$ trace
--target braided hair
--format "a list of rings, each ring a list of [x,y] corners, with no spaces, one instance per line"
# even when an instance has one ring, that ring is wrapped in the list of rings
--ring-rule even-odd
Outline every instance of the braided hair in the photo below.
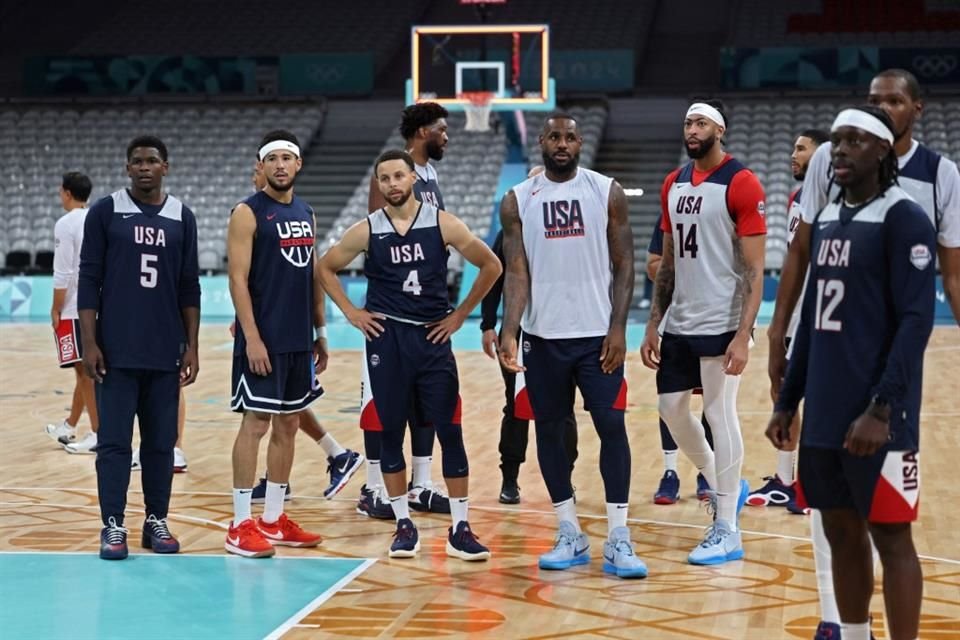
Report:
[[[898,184],[897,180],[899,172],[898,159],[892,143],[887,153],[881,160],[878,171],[879,190],[876,197],[882,196],[891,186]],[[855,108],[877,118],[893,133],[894,127],[891,117],[882,108],[872,105],[855,106]],[[841,187],[840,192],[835,202],[842,202],[845,195],[845,188]],[[829,176],[832,183],[833,177],[833,169],[831,164]]]

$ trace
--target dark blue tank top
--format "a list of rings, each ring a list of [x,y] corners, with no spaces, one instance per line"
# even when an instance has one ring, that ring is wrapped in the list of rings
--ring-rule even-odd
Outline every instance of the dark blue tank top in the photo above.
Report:
[[[279,203],[262,190],[242,201],[253,210],[257,223],[248,282],[257,329],[270,354],[308,351],[312,349],[314,300],[313,287],[313,266],[314,254],[313,211],[303,200],[295,196],[290,204]],[[245,353],[246,339],[238,321],[237,326],[234,353],[238,355]]]
[[[395,319],[419,323],[424,323],[441,319],[450,312],[447,289],[447,266],[448,252],[438,223],[438,209],[426,203],[422,203],[414,220],[405,235],[399,235],[384,208],[369,214],[370,235],[364,267],[368,283],[366,307],[369,311],[382,313]]]
[[[416,166],[417,179],[414,185],[414,195],[417,200],[441,210],[445,209],[435,169],[429,163],[426,166]]]

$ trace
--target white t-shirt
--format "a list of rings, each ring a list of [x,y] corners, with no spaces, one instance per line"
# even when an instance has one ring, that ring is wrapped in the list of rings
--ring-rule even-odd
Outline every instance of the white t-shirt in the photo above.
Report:
[[[77,302],[77,292],[81,247],[83,238],[84,224],[88,208],[76,208],[59,218],[55,225],[55,244],[53,266],[54,271],[53,282],[54,289],[67,289],[66,295],[61,313],[63,319],[78,319]]]

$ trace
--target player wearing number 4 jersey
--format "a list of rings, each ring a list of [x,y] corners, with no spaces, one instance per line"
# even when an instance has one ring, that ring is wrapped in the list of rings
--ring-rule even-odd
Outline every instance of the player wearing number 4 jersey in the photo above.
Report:
[[[656,280],[655,295],[641,353],[645,365],[657,370],[659,411],[679,446],[701,471],[715,492],[715,518],[702,542],[687,558],[693,564],[716,564],[744,557],[737,520],[748,490],[740,475],[744,447],[735,402],[741,375],[747,363],[751,335],[761,300],[766,229],[763,190],[756,176],[717,144],[726,130],[726,118],[719,100],[691,104],[684,119],[683,134],[691,162],[668,175],[661,190],[663,254]],[[689,410],[691,391],[702,386],[704,411],[713,431],[714,453],[709,446],[700,423]]]
[[[197,232],[194,214],[176,198],[164,193],[162,181],[168,170],[167,150],[161,139],[145,136],[134,139],[127,148],[127,170],[132,185],[96,202],[86,216],[81,254],[78,301],[83,347],[83,364],[88,375],[96,380],[101,422],[96,464],[102,524],[100,558],[121,560],[127,556],[126,531],[123,524],[131,466],[133,420],[137,416],[141,433],[140,458],[146,515],[141,544],[159,553],[175,553],[180,545],[165,525],[171,490],[181,385],[191,384],[197,377],[200,292],[197,257]]]
[[[398,524],[389,557],[413,557],[420,547],[417,530],[410,518],[403,449],[404,432],[413,400],[425,420],[434,426],[441,445],[443,474],[449,491],[452,522],[446,546],[446,554],[466,560],[486,560],[490,551],[477,540],[467,521],[468,462],[463,443],[457,369],[449,339],[498,278],[501,270],[498,258],[453,215],[412,197],[416,177],[413,159],[403,150],[383,152],[373,167],[387,205],[351,227],[320,261],[319,271],[325,289],[351,323],[365,334],[361,411],[361,428],[382,432],[381,467],[388,496]],[[448,246],[452,246],[480,271],[464,302],[455,310],[450,309],[446,290]],[[364,270],[369,283],[365,309],[353,307],[336,275],[359,254],[366,252]]]

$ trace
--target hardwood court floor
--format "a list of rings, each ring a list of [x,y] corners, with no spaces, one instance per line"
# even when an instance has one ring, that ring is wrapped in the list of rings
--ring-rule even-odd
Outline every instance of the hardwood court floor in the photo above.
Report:
[[[818,618],[817,598],[807,518],[776,509],[744,508],[745,560],[707,569],[686,564],[685,557],[700,537],[708,517],[692,495],[695,473],[687,461],[681,461],[682,501],[674,506],[654,506],[650,500],[661,472],[653,379],[635,352],[630,354],[628,423],[633,457],[631,528],[637,551],[649,565],[650,577],[639,581],[622,581],[602,574],[600,557],[606,528],[601,480],[597,471],[598,441],[587,416],[579,411],[581,454],[574,475],[580,514],[592,541],[593,563],[567,572],[538,571],[537,556],[551,546],[556,523],[538,471],[533,438],[520,476],[523,504],[509,508],[496,503],[500,482],[497,448],[502,387],[496,364],[477,352],[459,354],[465,432],[472,475],[470,523],[494,555],[488,563],[468,564],[443,555],[448,517],[416,515],[423,551],[413,560],[386,559],[393,523],[368,520],[353,511],[364,473],[359,473],[334,502],[321,499],[327,465],[320,448],[300,437],[292,481],[295,497],[287,512],[326,538],[319,550],[279,549],[284,556],[370,557],[378,560],[367,572],[306,617],[286,638],[462,637],[537,638],[810,638]],[[56,370],[47,325],[0,325],[0,414],[0,437],[6,449],[0,506],[0,550],[96,552],[98,525],[93,456],[68,456],[42,434],[42,425],[63,418],[72,388],[72,373]],[[960,363],[960,341],[956,327],[937,327],[926,358],[923,435],[921,519],[914,531],[925,574],[922,638],[960,639],[960,488],[954,466],[960,451],[960,412],[956,404]],[[232,517],[230,452],[238,418],[227,410],[231,354],[224,325],[203,326],[200,380],[188,390],[187,452],[190,472],[175,477],[170,523],[187,554],[222,554],[225,524]],[[774,469],[775,454],[762,435],[770,410],[765,371],[766,341],[760,337],[739,394],[746,453],[743,475],[755,486]],[[335,352],[323,381],[328,394],[313,406],[323,422],[346,447],[362,448],[358,427],[359,352]],[[127,524],[133,533],[141,526],[142,500],[133,490]],[[876,638],[886,638],[879,590],[872,605]],[[434,464],[434,478],[440,475],[439,457]]]

